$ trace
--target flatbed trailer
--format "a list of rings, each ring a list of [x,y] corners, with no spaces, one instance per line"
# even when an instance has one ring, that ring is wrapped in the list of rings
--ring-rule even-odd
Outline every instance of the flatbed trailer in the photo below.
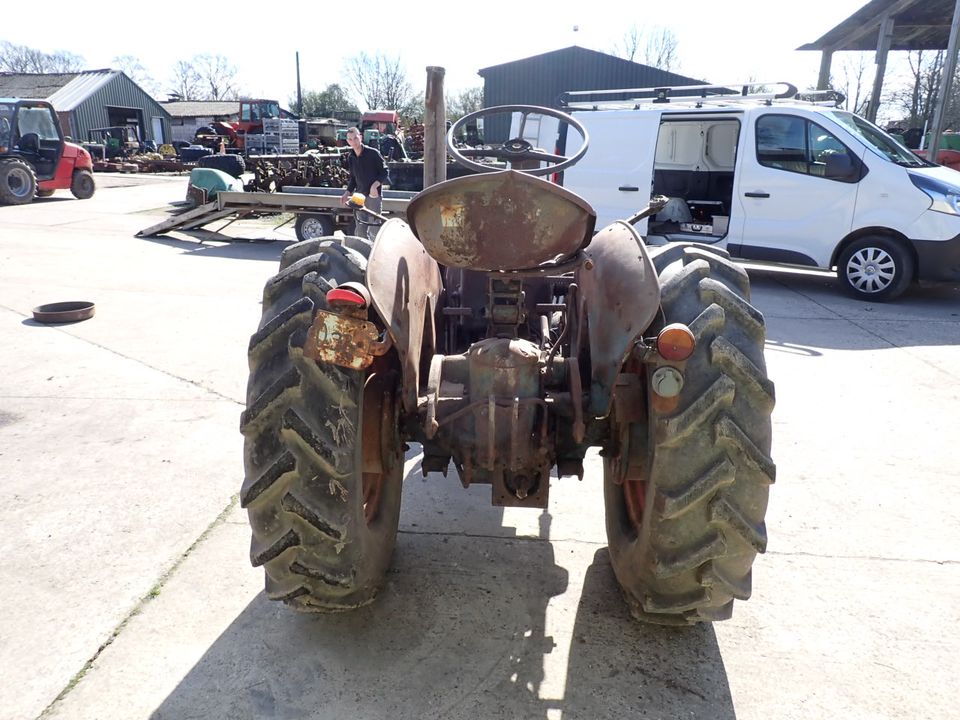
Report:
[[[161,234],[174,230],[193,230],[215,221],[231,218],[230,222],[263,214],[292,213],[296,216],[296,231],[299,241],[332,234],[335,230],[340,229],[349,234],[354,233],[355,211],[341,204],[342,188],[285,187],[278,193],[223,191],[217,194],[216,199],[138,232],[137,237],[147,237]],[[408,203],[416,192],[386,190],[383,197],[383,213],[404,217]]]

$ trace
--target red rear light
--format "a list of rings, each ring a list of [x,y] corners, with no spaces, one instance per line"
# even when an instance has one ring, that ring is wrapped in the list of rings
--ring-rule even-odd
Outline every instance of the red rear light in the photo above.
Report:
[[[686,325],[679,323],[675,323],[667,326],[658,334],[656,343],[658,352],[664,359],[672,361],[683,361],[690,357],[694,351],[696,343],[694,335]]]
[[[358,292],[349,288],[338,287],[330,290],[326,294],[326,300],[329,307],[343,307],[347,306],[361,308],[365,308],[367,304],[367,300]]]

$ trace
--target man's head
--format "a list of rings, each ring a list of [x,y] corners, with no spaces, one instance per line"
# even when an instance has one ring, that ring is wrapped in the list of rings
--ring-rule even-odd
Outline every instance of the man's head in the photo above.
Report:
[[[359,152],[362,145],[362,136],[359,129],[356,127],[351,127],[347,130],[346,139],[348,144],[355,152]]]

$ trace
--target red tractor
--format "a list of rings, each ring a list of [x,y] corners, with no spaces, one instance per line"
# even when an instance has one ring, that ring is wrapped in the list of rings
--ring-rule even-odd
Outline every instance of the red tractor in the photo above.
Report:
[[[0,204],[27,204],[37,197],[47,197],[58,189],[69,189],[77,199],[88,199],[94,194],[95,184],[92,172],[92,158],[86,150],[73,143],[65,142],[55,110],[51,104],[43,100],[0,99]]]

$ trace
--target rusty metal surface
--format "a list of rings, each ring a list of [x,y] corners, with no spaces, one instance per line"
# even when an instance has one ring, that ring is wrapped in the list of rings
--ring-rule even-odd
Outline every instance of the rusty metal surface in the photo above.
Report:
[[[379,332],[376,326],[371,322],[346,315],[332,313],[319,309],[308,332],[307,342],[304,348],[304,355],[316,361],[328,363],[356,370],[365,369],[372,363],[374,356],[380,354]]]
[[[609,413],[614,385],[621,367],[632,347],[634,339],[648,327],[658,312],[660,297],[660,286],[656,271],[641,240],[632,227],[618,220],[595,235],[589,247],[584,250],[585,262],[576,275],[588,321],[591,368],[590,413],[595,417],[604,417]]]
[[[391,219],[383,225],[378,235],[368,261],[366,281],[375,309],[383,320],[396,347],[402,365],[402,405],[407,412],[414,412],[417,407],[417,397],[420,384],[420,358],[424,346],[431,352],[436,348],[436,333],[434,318],[442,289],[442,283],[438,264],[426,251],[405,222],[398,219]]]
[[[532,268],[557,258],[570,256],[590,242],[596,220],[595,212],[581,197],[551,183],[513,170],[453,179],[428,188],[411,201],[407,211],[412,230],[435,259],[444,265],[487,271]]]

